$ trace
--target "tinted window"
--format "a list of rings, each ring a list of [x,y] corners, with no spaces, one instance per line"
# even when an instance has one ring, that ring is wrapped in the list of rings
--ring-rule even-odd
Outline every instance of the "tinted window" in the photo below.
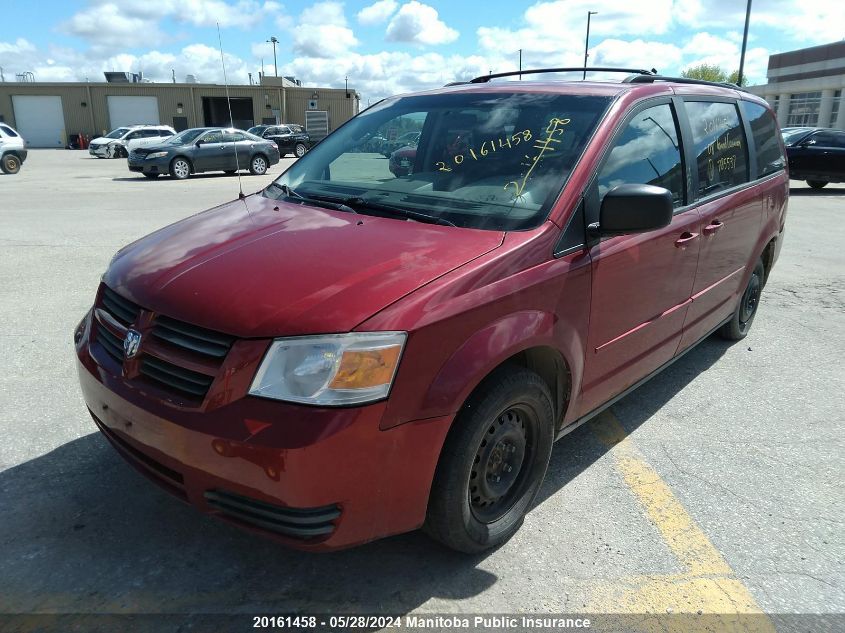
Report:
[[[745,139],[735,103],[701,102],[686,102],[693,135],[699,183],[699,196],[705,196],[717,191],[745,183],[748,179],[747,152]]]
[[[824,130],[817,132],[810,136],[805,142],[809,145],[817,147],[845,147],[845,133]]]
[[[216,130],[209,132],[205,135],[201,139],[203,143],[218,143],[222,142],[223,136],[223,132],[220,130]]]
[[[158,135],[161,137],[168,137],[173,136],[174,132],[164,129],[162,129],[158,131]]]
[[[745,101],[741,101],[741,107],[750,124],[754,141],[759,174],[761,177],[783,169],[785,162],[778,141],[778,132],[775,119],[769,111],[761,105]]]
[[[237,132],[227,132],[222,134],[222,142],[237,142],[242,141],[246,138],[243,133]]]
[[[620,138],[616,140],[607,160],[599,173],[598,184],[600,197],[616,186],[627,183],[648,184],[665,188],[671,192],[675,206],[682,206],[684,198],[683,186],[684,178],[676,124],[670,104],[664,104],[646,109],[637,114],[627,125]]]
[[[1,130],[7,135],[11,137],[17,137],[18,135],[15,131],[8,127],[3,125],[0,125],[0,130]]]

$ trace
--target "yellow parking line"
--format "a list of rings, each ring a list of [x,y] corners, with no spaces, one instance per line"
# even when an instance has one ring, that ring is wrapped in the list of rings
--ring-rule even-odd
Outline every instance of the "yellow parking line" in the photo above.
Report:
[[[690,516],[655,470],[648,463],[611,412],[607,410],[592,423],[593,431],[601,442],[610,448],[622,477],[642,507],[646,516],[684,569],[680,574],[634,576],[610,583],[599,583],[594,587],[592,611],[599,613],[631,613],[648,614],[687,613],[723,614],[716,630],[751,631],[767,632],[776,630],[766,617],[740,618],[728,614],[761,614],[761,610],[750,593],[706,535]],[[666,622],[654,621],[654,630],[665,630]],[[690,621],[683,624],[689,628]]]

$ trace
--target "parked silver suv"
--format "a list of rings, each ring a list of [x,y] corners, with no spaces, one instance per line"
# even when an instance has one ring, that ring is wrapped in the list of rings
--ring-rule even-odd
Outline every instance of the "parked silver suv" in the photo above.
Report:
[[[139,146],[157,144],[161,142],[166,138],[175,134],[174,128],[164,125],[132,125],[117,128],[105,136],[93,139],[89,145],[89,154],[96,157],[113,158],[126,158],[131,150]]]
[[[14,174],[18,172],[27,155],[26,144],[24,139],[12,128],[6,124],[0,122],[0,169],[7,174]]]

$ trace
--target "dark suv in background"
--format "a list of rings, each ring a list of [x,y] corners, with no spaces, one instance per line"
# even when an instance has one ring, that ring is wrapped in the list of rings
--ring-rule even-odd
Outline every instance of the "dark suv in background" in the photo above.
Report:
[[[267,140],[271,140],[277,144],[281,156],[291,153],[298,157],[303,156],[311,146],[312,144],[309,134],[300,126],[295,124],[282,124],[278,125],[261,125],[250,128],[249,132]]]
[[[845,131],[822,128],[784,128],[782,132],[786,148],[791,179],[805,180],[810,187],[820,189],[830,182],[845,182]]]

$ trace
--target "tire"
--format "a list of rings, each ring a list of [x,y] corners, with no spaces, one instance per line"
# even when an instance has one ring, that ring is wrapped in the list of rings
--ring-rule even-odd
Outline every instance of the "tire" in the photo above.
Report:
[[[0,169],[6,174],[17,174],[20,170],[21,162],[18,156],[10,153],[2,156],[0,160]]]
[[[745,338],[753,322],[759,303],[760,296],[765,282],[765,271],[762,259],[758,259],[746,288],[742,295],[730,321],[719,330],[719,334],[727,340],[738,341]]]
[[[828,183],[827,181],[809,180],[806,181],[809,186],[814,189],[821,189],[827,185]]]
[[[430,536],[452,549],[467,553],[477,553],[503,544],[518,530],[541,485],[549,462],[554,435],[554,421],[552,401],[548,386],[537,374],[521,367],[505,366],[495,371],[478,387],[459,413],[448,435],[435,472],[424,528]]]
[[[159,174],[155,173],[143,173],[143,176],[148,179],[154,180],[158,178]]]
[[[302,143],[297,143],[294,148],[294,154],[297,158],[301,158],[307,151],[307,147]]]
[[[178,157],[173,159],[170,165],[170,173],[173,178],[178,179],[186,179],[190,176],[191,170],[191,164],[186,158]]]
[[[261,154],[256,154],[251,159],[249,169],[251,174],[256,175],[265,175],[268,169],[268,162],[266,157]]]

